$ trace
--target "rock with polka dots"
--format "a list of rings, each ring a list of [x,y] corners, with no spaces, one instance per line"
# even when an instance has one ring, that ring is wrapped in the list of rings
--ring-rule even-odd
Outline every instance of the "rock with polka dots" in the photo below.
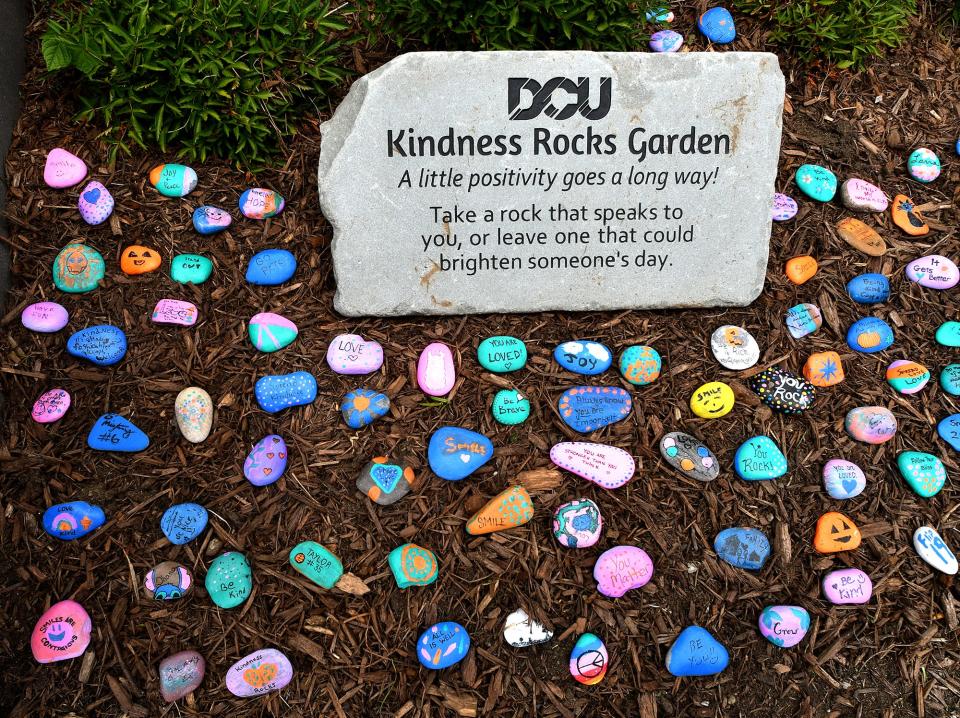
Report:
[[[786,414],[799,414],[810,408],[816,396],[816,387],[804,378],[792,372],[773,367],[765,370],[756,375],[749,380],[750,388],[757,393],[763,403],[776,411]]]
[[[671,432],[663,436],[659,444],[660,453],[668,464],[685,476],[703,482],[710,482],[718,477],[720,469],[719,462],[711,450],[699,440],[688,434],[681,432]]]

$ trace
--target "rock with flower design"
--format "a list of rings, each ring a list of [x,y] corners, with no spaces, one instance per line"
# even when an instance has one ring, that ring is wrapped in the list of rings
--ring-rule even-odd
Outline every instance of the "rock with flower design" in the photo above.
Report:
[[[102,508],[83,501],[75,501],[49,507],[44,513],[42,519],[42,525],[45,532],[51,536],[66,541],[78,539],[94,531],[106,522],[106,517]]]
[[[910,175],[919,182],[928,183],[933,182],[941,174],[941,163],[939,157],[931,150],[924,147],[919,147],[910,154],[907,164]]]
[[[788,648],[797,645],[804,637],[809,629],[810,623],[810,615],[804,608],[797,606],[785,606],[777,605],[765,607],[759,616],[759,627],[761,635],[775,645],[781,648]]]
[[[150,183],[164,196],[177,198],[186,196],[195,188],[198,182],[197,173],[190,167],[180,164],[171,163],[158,165],[151,170],[149,174]]]
[[[801,338],[813,333],[817,332],[822,325],[822,315],[820,310],[816,305],[808,303],[803,303],[792,307],[786,312],[786,325],[791,336],[796,339]]]
[[[179,393],[175,401],[175,414],[178,427],[185,438],[192,443],[201,443],[208,437],[212,427],[214,410],[213,402],[210,396],[204,389],[197,387],[188,387]]]
[[[905,269],[905,274],[909,280],[925,287],[941,290],[950,289],[956,286],[960,280],[960,268],[950,259],[944,256],[935,254],[922,257],[908,263]]]
[[[271,692],[280,690],[291,682],[295,670],[287,657],[277,649],[268,648],[256,651],[240,659],[228,669],[225,681],[228,690],[234,695],[240,697],[258,696]]]
[[[865,406],[850,410],[845,417],[845,428],[849,435],[856,440],[871,444],[879,444],[891,440],[897,431],[897,420],[890,410],[881,406]]]
[[[533,502],[525,488],[521,484],[507,489],[492,499],[467,521],[466,532],[472,535],[482,535],[505,530],[523,525],[531,520],[534,513]]]
[[[792,219],[798,213],[798,203],[791,197],[782,193],[775,193],[773,203],[771,214],[774,221],[782,222]]]
[[[341,403],[340,409],[345,422],[352,428],[357,429],[367,426],[386,414],[390,407],[390,399],[385,395],[367,388],[358,388],[346,394]]]
[[[239,208],[244,217],[251,219],[265,219],[273,217],[281,213],[285,206],[285,200],[280,194],[274,191],[260,188],[252,188],[244,191],[240,196],[238,202]]]
[[[828,387],[841,383],[845,377],[841,359],[838,353],[834,351],[812,353],[805,363],[803,369],[804,377],[812,384],[817,387]]]
[[[91,291],[98,287],[105,274],[105,264],[102,255],[94,249],[84,244],[76,243],[70,243],[63,248],[54,260],[53,269],[53,281],[56,287],[62,291],[70,293],[83,293]]]
[[[43,176],[44,182],[52,188],[63,189],[77,185],[86,177],[88,169],[84,161],[75,155],[61,148],[55,148],[48,153],[45,164]]]
[[[416,481],[416,476],[412,467],[403,462],[393,463],[388,456],[379,456],[374,458],[363,467],[359,473],[356,483],[358,490],[379,505],[390,505],[398,501],[409,493]]]
[[[812,404],[816,396],[816,389],[814,385],[792,372],[773,367],[765,370],[756,375],[749,380],[749,385],[752,390],[757,393],[763,403],[775,410],[787,414],[798,414],[807,410]]]
[[[810,164],[803,164],[795,171],[795,178],[797,185],[804,194],[813,199],[822,202],[830,202],[836,194],[838,183],[837,178],[834,173],[822,166]]]
[[[904,195],[897,195],[894,200],[891,206],[891,215],[894,223],[907,234],[913,236],[922,236],[929,233],[929,226],[920,212],[916,210],[915,205],[911,199]]]
[[[112,213],[115,205],[114,199],[106,187],[98,181],[88,183],[78,198],[78,209],[82,218],[87,224],[96,226],[107,220]]]
[[[720,467],[717,458],[707,446],[691,435],[680,432],[671,432],[663,436],[659,444],[660,453],[670,466],[677,470],[685,476],[703,482],[713,481],[719,474]]]
[[[284,474],[288,461],[288,451],[287,446],[283,438],[277,435],[269,435],[258,441],[244,461],[243,468],[244,476],[255,486],[265,486],[276,482]]]
[[[628,416],[632,407],[631,395],[620,387],[604,386],[578,386],[565,391],[558,402],[558,409],[561,417],[566,424],[579,433],[589,433],[613,423],[620,421]]]
[[[92,621],[86,610],[77,602],[70,600],[63,600],[52,605],[40,616],[32,632],[30,643],[33,656],[37,662],[43,664],[76,658],[83,654],[90,643],[92,630]]]
[[[436,582],[439,570],[439,566],[436,555],[432,551],[412,543],[407,543],[392,550],[388,556],[388,563],[399,588],[403,589],[412,586],[425,586]]]
[[[927,498],[935,496],[944,486],[947,476],[945,466],[939,458],[929,453],[912,451],[908,451],[898,454],[897,461],[899,471],[904,479],[915,493],[922,497]]]

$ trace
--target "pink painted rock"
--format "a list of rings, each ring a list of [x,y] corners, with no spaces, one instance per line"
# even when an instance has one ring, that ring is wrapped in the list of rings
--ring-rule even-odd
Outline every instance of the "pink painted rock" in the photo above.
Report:
[[[71,187],[79,183],[86,177],[88,169],[85,163],[80,158],[61,148],[54,148],[47,155],[43,178],[45,183],[51,187],[61,189]]]
[[[654,570],[653,562],[644,550],[634,546],[617,546],[606,551],[597,559],[593,573],[598,585],[598,591],[607,596],[616,598],[624,595],[627,591],[644,586],[651,580]]]
[[[231,693],[240,697],[248,697],[282,689],[292,680],[293,668],[287,657],[278,650],[270,648],[254,652],[244,657],[228,669],[226,677],[226,686]]]
[[[31,637],[31,648],[36,661],[43,664],[75,658],[83,654],[89,644],[92,630],[92,622],[86,610],[77,602],[70,600],[64,600],[53,605],[41,615],[33,630]]]
[[[69,322],[69,313],[63,306],[55,302],[41,302],[28,305],[21,314],[21,321],[24,327],[32,331],[43,333],[52,333],[61,330]]]
[[[357,375],[368,374],[378,370],[383,365],[383,349],[378,342],[371,340],[365,340],[362,336],[354,334],[342,334],[335,337],[329,345],[326,356],[327,363],[334,372],[347,375]]]
[[[628,482],[633,477],[635,470],[635,461],[630,453],[622,449],[601,444],[582,442],[562,442],[553,446],[550,451],[550,459],[556,465],[606,489],[616,489]]]
[[[108,219],[114,208],[114,199],[105,186],[99,182],[93,181],[86,185],[78,200],[78,208],[81,216],[89,225],[99,225]]]
[[[928,255],[912,261],[905,268],[907,278],[922,286],[940,290],[951,289],[960,282],[960,270],[953,261],[943,255]]]
[[[896,433],[898,426],[895,416],[889,409],[881,406],[867,406],[853,409],[848,412],[845,418],[845,427],[849,435],[856,440],[871,444],[880,444],[890,440]]]
[[[848,568],[830,572],[824,578],[822,583],[825,596],[832,603],[837,605],[850,604],[865,604],[871,599],[873,585],[869,576],[861,570],[854,568]]]
[[[783,648],[788,648],[796,645],[805,637],[810,625],[810,614],[801,606],[786,605],[765,606],[759,617],[758,624],[761,635],[776,646]]]
[[[71,404],[71,396],[65,389],[57,388],[43,393],[34,404],[31,413],[33,419],[37,422],[43,424],[56,422],[64,416]]]
[[[798,213],[798,203],[791,197],[782,193],[775,193],[774,196],[773,206],[771,212],[773,220],[778,222],[787,221],[793,218]]]
[[[861,211],[883,212],[887,209],[889,202],[882,190],[876,186],[859,178],[852,178],[845,181],[841,187],[841,197],[844,205],[852,210]]]
[[[171,703],[185,697],[199,687],[205,675],[205,660],[201,654],[192,650],[185,650],[172,655],[163,660],[159,666],[160,687],[161,695],[166,702]]]
[[[172,324],[184,326],[191,326],[195,324],[198,318],[198,309],[194,304],[184,301],[172,299],[160,299],[155,307],[151,318],[153,322],[163,324]]]
[[[424,393],[433,396],[442,397],[449,393],[453,387],[456,379],[456,372],[452,352],[448,346],[439,342],[435,342],[426,346],[420,355],[418,363],[417,374],[418,385]]]

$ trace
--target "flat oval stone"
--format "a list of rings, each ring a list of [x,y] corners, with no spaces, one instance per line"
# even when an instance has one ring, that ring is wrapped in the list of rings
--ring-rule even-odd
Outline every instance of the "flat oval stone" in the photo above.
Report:
[[[838,182],[834,173],[826,168],[818,165],[809,164],[799,166],[795,173],[795,181],[800,190],[809,197],[820,202],[830,202],[836,194]]]
[[[171,324],[183,326],[191,326],[195,324],[198,318],[198,309],[193,303],[172,299],[160,299],[154,308],[151,319],[154,323],[165,324]]]
[[[827,599],[835,605],[858,604],[864,604],[870,601],[873,586],[870,577],[864,572],[855,568],[848,568],[829,572],[824,578],[822,582],[823,591]]]
[[[53,268],[53,281],[56,287],[62,291],[69,293],[83,293],[91,291],[98,287],[105,274],[105,265],[102,255],[93,248],[83,244],[75,243],[69,243],[58,254],[54,261]]]
[[[188,387],[180,392],[175,399],[174,411],[178,428],[185,439],[192,443],[200,443],[208,437],[212,427],[214,410],[213,402],[210,396],[204,389],[197,387]]]
[[[841,359],[838,353],[833,351],[814,353],[809,356],[803,367],[803,375],[810,383],[817,387],[829,387],[840,383],[844,380],[845,376]]]
[[[566,341],[555,348],[554,358],[560,366],[572,372],[583,375],[595,375],[607,370],[612,365],[612,353],[606,346],[597,342],[585,340]]]
[[[252,697],[280,690],[291,682],[294,670],[288,658],[277,649],[267,648],[249,654],[235,663],[228,669],[225,681],[228,690],[234,695],[240,697]]]
[[[927,498],[935,496],[943,487],[947,478],[945,466],[939,458],[929,453],[910,451],[899,453],[897,459],[898,469],[904,479],[915,493],[922,497]]]
[[[843,182],[840,189],[842,202],[847,208],[858,211],[884,212],[887,208],[889,203],[887,197],[880,188],[859,178],[850,178]]]
[[[865,406],[850,410],[845,417],[845,429],[852,438],[870,444],[880,444],[892,439],[897,430],[897,420],[890,410],[881,406]]]
[[[199,206],[193,213],[192,218],[193,226],[198,233],[202,235],[211,235],[224,230],[230,226],[232,222],[232,217],[229,212],[218,207],[210,205]]]
[[[782,222],[787,221],[795,217],[798,211],[798,203],[791,197],[782,193],[775,193],[774,196],[771,214],[774,221]]]
[[[960,396],[960,364],[956,363],[948,364],[941,372],[940,377],[940,384],[944,391],[953,396]]]
[[[161,530],[169,541],[175,545],[182,545],[191,541],[200,535],[206,527],[208,522],[208,511],[202,506],[195,503],[182,503],[173,505],[166,510],[161,518],[160,524]]]
[[[358,388],[347,393],[342,400],[340,407],[341,413],[347,425],[354,429],[365,427],[389,412],[390,400],[386,395],[366,388]]]
[[[815,275],[818,269],[818,262],[811,256],[807,255],[803,255],[789,259],[785,266],[785,272],[788,279],[793,283],[797,285],[801,285],[805,283]]]
[[[830,496],[835,499],[840,500],[853,498],[861,494],[865,488],[866,478],[861,468],[852,462],[841,459],[831,459],[824,465],[822,473],[825,488]]]
[[[718,557],[735,567],[748,570],[761,570],[769,556],[771,549],[769,541],[762,531],[752,528],[728,528],[718,533],[714,541],[714,549]]]
[[[944,418],[938,424],[938,435],[956,451],[960,453],[960,413],[955,413]]]
[[[912,261],[906,266],[905,271],[907,278],[921,286],[941,290],[951,289],[960,282],[960,268],[950,259],[941,255],[928,255]]]
[[[132,452],[138,452],[147,448],[150,442],[149,437],[131,421],[117,414],[107,413],[99,417],[88,434],[87,443],[91,449],[105,451]]]
[[[666,658],[666,668],[675,677],[716,675],[723,671],[729,663],[729,654],[726,648],[705,629],[698,626],[689,626],[680,633],[668,652]]]
[[[955,555],[934,528],[929,526],[923,526],[916,529],[913,535],[913,545],[919,556],[932,567],[948,575],[955,575],[958,571],[958,561]]]
[[[737,475],[746,480],[759,480],[776,479],[786,474],[788,467],[787,460],[782,451],[770,437],[763,435],[759,435],[745,441],[736,451],[734,465]]]
[[[760,358],[759,346],[753,336],[745,329],[731,325],[724,325],[717,328],[711,336],[711,351],[718,362],[727,369],[734,370],[743,370],[754,366]]]
[[[238,205],[241,212],[248,219],[266,219],[279,215],[285,207],[285,200],[280,194],[274,191],[261,188],[251,188],[246,190],[239,196]]]
[[[522,648],[549,642],[553,636],[553,631],[548,630],[541,624],[533,619],[521,608],[508,615],[506,619],[503,632],[504,640],[511,646],[515,648]]]
[[[65,541],[78,539],[94,531],[106,522],[105,513],[101,507],[82,501],[76,501],[51,506],[43,513],[42,524],[44,530],[48,535]]]
[[[798,414],[808,410],[816,398],[816,389],[814,385],[792,372],[772,367],[750,378],[749,383],[751,389],[758,394],[762,402],[774,410],[786,414]]]
[[[600,555],[595,564],[593,572],[594,579],[597,583],[597,590],[606,596],[616,598],[624,595],[627,591],[645,586],[651,579],[654,572],[653,561],[645,551],[637,546],[615,546]]]
[[[31,649],[35,660],[39,663],[43,664],[76,658],[84,653],[89,644],[92,631],[92,620],[81,604],[71,600],[65,600],[54,604],[40,616],[31,634]]]
[[[268,435],[255,444],[253,448],[244,461],[243,470],[244,476],[255,486],[265,486],[276,482],[284,474],[288,461],[287,446],[283,438],[277,435]]]
[[[839,236],[850,246],[868,256],[883,256],[887,250],[886,242],[874,229],[857,219],[848,217],[840,221],[836,226]]]
[[[183,284],[202,284],[212,275],[213,265],[211,260],[205,256],[193,254],[181,254],[174,257],[171,261],[171,278],[176,282]]]
[[[619,448],[602,444],[582,442],[562,442],[553,446],[550,451],[550,459],[556,465],[605,489],[616,489],[628,482],[633,477],[635,470],[635,460],[629,452]]]
[[[317,382],[313,375],[305,371],[299,371],[288,374],[280,375],[268,375],[261,378],[255,383],[255,397],[261,408],[269,413],[276,413],[284,409],[296,406],[310,404],[315,400],[317,393]]]
[[[662,360],[660,355],[653,347],[642,345],[633,345],[624,350],[620,358],[619,368],[622,376],[630,383],[637,386],[647,385],[655,381],[660,375],[662,367]]]
[[[936,341],[941,345],[955,348],[960,346],[960,322],[954,321],[945,321],[938,329],[935,336]]]
[[[206,664],[202,655],[192,650],[185,650],[167,657],[159,665],[160,692],[166,702],[171,703],[187,696],[199,687],[205,675]]]
[[[347,375],[357,375],[368,374],[378,370],[383,365],[383,353],[382,346],[376,341],[364,339],[362,336],[354,334],[341,334],[334,338],[328,348],[326,355],[327,364],[335,373]]]
[[[436,556],[432,551],[412,543],[406,543],[392,550],[388,557],[388,562],[398,587],[402,589],[412,586],[425,586],[435,582],[438,575],[439,566]]]
[[[692,395],[690,401],[691,410],[699,417],[708,419],[719,418],[729,413],[735,404],[735,397],[731,388],[726,383],[714,381],[701,385]]]
[[[876,317],[865,317],[856,322],[848,329],[846,340],[849,347],[854,350],[865,353],[874,353],[882,351],[890,347],[894,342],[894,333],[892,328],[884,321]]]
[[[459,427],[443,426],[432,434],[428,447],[428,460],[432,471],[438,476],[445,479],[455,481],[464,479],[489,461],[493,457],[494,449],[491,440],[482,434]]]
[[[684,39],[680,33],[672,30],[660,30],[652,34],[648,43],[651,50],[658,53],[669,53],[676,52],[682,47]]]
[[[448,346],[439,342],[433,342],[425,347],[419,357],[417,369],[417,381],[420,388],[425,394],[438,397],[446,396],[452,389],[456,380],[456,372],[452,352]]]
[[[796,339],[801,338],[818,331],[822,324],[823,320],[821,311],[816,305],[808,303],[802,303],[792,307],[787,311],[785,321],[788,330],[792,337]]]
[[[434,670],[439,670],[455,664],[464,658],[470,647],[470,637],[465,628],[457,622],[440,622],[428,628],[422,633],[417,642],[417,655],[420,662],[424,667]]]
[[[622,420],[628,416],[632,407],[631,395],[620,387],[604,386],[578,386],[565,391],[558,402],[558,407],[561,417],[565,423],[579,433],[589,433]]]
[[[193,586],[193,577],[191,571],[186,567],[174,561],[164,561],[157,565],[147,572],[144,582],[145,589],[151,598],[158,600],[174,600],[186,596],[191,590]]]
[[[67,352],[73,356],[85,359],[99,366],[109,366],[117,363],[125,356],[127,348],[127,341],[125,333],[120,329],[112,325],[96,325],[76,332],[70,337],[67,343]]]
[[[62,148],[54,148],[47,154],[43,176],[44,182],[52,188],[63,189],[77,185],[87,176],[88,168],[82,159]]]
[[[139,245],[131,245],[124,249],[121,254],[120,261],[120,268],[126,274],[133,276],[152,272],[160,268],[162,262],[160,254],[157,250],[147,247]]]
[[[526,345],[522,340],[511,336],[494,336],[483,340],[479,345],[477,350],[478,362],[487,370],[496,373],[507,373],[523,368],[526,364],[528,356]]]
[[[853,550],[859,547],[862,538],[859,530],[855,523],[848,517],[838,512],[826,512],[818,520],[813,542],[815,550],[820,553],[827,554]]]
[[[599,508],[595,502],[586,498],[580,498],[563,504],[555,511],[553,521],[553,532],[556,539],[561,545],[570,548],[586,548],[595,545],[602,534],[603,520]]]
[[[885,275],[877,273],[868,273],[855,276],[846,286],[847,292],[852,300],[861,304],[872,304],[886,301],[890,295],[890,283]]]
[[[43,424],[56,422],[64,416],[71,404],[71,396],[65,389],[55,388],[43,393],[35,402],[30,413],[34,421]]]
[[[296,257],[287,249],[270,248],[256,253],[250,259],[247,268],[245,278],[248,283],[261,286],[276,286],[288,281],[295,273],[297,265]]]
[[[896,360],[890,364],[886,371],[887,382],[896,390],[902,394],[908,395],[920,392],[929,381],[931,375],[928,369],[922,365],[915,362],[904,360]]]
[[[530,402],[525,396],[516,390],[504,389],[497,392],[492,402],[491,409],[492,416],[498,423],[509,426],[518,425],[524,422],[530,416]]]
[[[660,453],[670,466],[677,470],[685,476],[703,482],[708,482],[718,478],[720,467],[716,457],[709,448],[693,436],[680,432],[671,432],[663,436],[659,444]]]
[[[27,306],[21,314],[21,322],[24,327],[31,331],[43,333],[53,333],[59,331],[65,327],[69,320],[69,313],[63,306],[55,302],[39,302]]]
[[[297,571],[319,586],[328,589],[332,589],[342,576],[344,572],[342,564],[338,557],[321,545],[313,541],[305,541],[296,545],[289,553],[289,563]]]
[[[896,196],[891,207],[891,215],[894,223],[902,230],[909,235],[914,236],[921,236],[926,235],[929,231],[929,226],[920,212],[916,210],[913,201],[906,196],[901,194]]]
[[[391,505],[407,495],[417,480],[413,468],[405,464],[391,463],[389,457],[381,456],[374,458],[360,470],[356,483],[358,490],[379,505]]]
[[[259,350],[268,353],[277,351],[291,344],[298,336],[298,326],[288,319],[278,314],[268,312],[254,315],[249,321],[248,330],[248,335],[252,344]]]
[[[572,650],[569,663],[570,673],[577,682],[587,685],[594,685],[602,681],[606,674],[609,661],[608,653],[605,645],[601,639],[592,633],[585,633],[579,637]]]
[[[242,604],[252,592],[252,575],[249,562],[242,553],[231,551],[222,554],[214,559],[211,563],[205,578],[205,587],[214,604],[225,609],[233,608]]]
[[[496,496],[468,520],[466,527],[466,532],[471,535],[482,535],[517,527],[530,521],[534,515],[533,501],[523,486],[517,485],[507,489]]]
[[[921,147],[914,150],[910,155],[907,162],[909,174],[918,181],[925,183],[932,182],[938,178],[941,172],[941,164],[938,156],[931,150],[925,147]]]
[[[776,646],[783,648],[793,647],[801,641],[809,630],[810,622],[810,615],[804,608],[797,606],[777,606],[766,606],[760,614],[758,622],[761,635]]]
[[[713,7],[698,17],[698,30],[712,42],[719,44],[727,44],[733,42],[736,37],[734,18],[726,8],[720,7]]]
[[[198,176],[192,168],[181,164],[162,164],[153,168],[149,174],[150,183],[164,196],[177,198],[186,196],[197,186]]]
[[[78,209],[82,219],[88,224],[95,226],[100,224],[107,220],[112,213],[116,202],[106,187],[98,181],[91,181],[85,187],[78,199]]]

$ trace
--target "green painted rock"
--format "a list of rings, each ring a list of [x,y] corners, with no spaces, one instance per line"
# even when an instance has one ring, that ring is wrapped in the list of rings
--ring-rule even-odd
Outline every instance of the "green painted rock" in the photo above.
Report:
[[[495,373],[503,373],[515,371],[525,366],[527,359],[527,350],[525,344],[522,340],[509,336],[493,336],[482,341],[477,350],[479,363],[486,369]]]
[[[940,491],[946,480],[946,471],[941,459],[931,454],[921,452],[907,451],[898,455],[897,460],[899,470],[904,479],[908,484],[919,496],[927,498],[934,496]]]
[[[250,565],[245,556],[238,552],[226,552],[213,560],[205,578],[205,587],[212,601],[218,606],[226,609],[235,607],[243,603],[251,593],[252,587],[252,575]]]
[[[171,264],[171,278],[175,281],[182,284],[201,284],[209,278],[213,269],[213,262],[208,258],[200,255],[188,254],[180,254],[173,258]]]
[[[943,346],[952,347],[960,347],[960,322],[954,321],[945,321],[938,329],[935,336],[937,342]]]
[[[436,581],[438,574],[438,564],[436,556],[432,551],[411,543],[407,543],[391,551],[388,557],[390,568],[398,585],[401,589],[413,586],[423,586],[431,584]]]
[[[304,541],[294,547],[290,552],[289,561],[293,568],[317,584],[328,589],[333,587],[344,573],[342,564],[337,557],[321,545],[312,541]]]
[[[498,392],[494,397],[491,409],[492,415],[497,422],[508,426],[522,424],[530,416],[530,401],[515,390],[509,390],[505,389]]]
[[[53,267],[53,280],[56,287],[62,291],[70,293],[84,293],[96,289],[105,273],[105,265],[102,255],[93,248],[83,244],[71,243],[64,247],[56,257]]]

